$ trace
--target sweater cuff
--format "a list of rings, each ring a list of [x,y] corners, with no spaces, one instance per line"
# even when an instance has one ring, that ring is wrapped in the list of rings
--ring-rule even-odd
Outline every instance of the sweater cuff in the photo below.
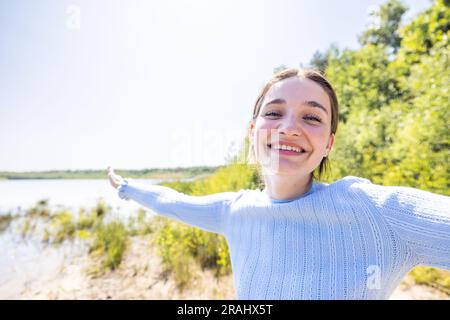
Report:
[[[129,200],[129,197],[127,196],[127,192],[129,181],[131,179],[127,178],[125,179],[123,179],[117,190],[118,190],[118,195],[121,199],[128,200]]]

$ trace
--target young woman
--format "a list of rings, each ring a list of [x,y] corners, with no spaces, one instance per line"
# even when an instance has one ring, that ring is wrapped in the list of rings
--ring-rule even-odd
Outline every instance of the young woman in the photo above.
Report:
[[[319,177],[327,165],[327,157],[333,146],[338,123],[338,101],[331,85],[320,73],[310,70],[289,69],[277,73],[265,86],[257,99],[249,129],[253,159],[257,164],[265,185],[264,191],[243,189],[236,192],[226,192],[203,196],[190,196],[162,186],[140,184],[130,179],[122,179],[109,168],[109,179],[122,199],[131,199],[160,214],[208,231],[224,235],[229,247],[237,299],[387,299],[408,271],[419,264],[450,269],[450,197],[408,187],[375,185],[365,178],[348,176],[329,184],[317,182],[316,171]]]

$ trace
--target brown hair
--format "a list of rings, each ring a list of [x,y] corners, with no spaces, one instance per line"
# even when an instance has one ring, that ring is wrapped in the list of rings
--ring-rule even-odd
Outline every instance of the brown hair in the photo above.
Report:
[[[330,134],[336,134],[339,118],[339,108],[337,96],[330,82],[318,71],[311,69],[305,69],[289,68],[275,73],[271,79],[266,83],[259,94],[254,106],[253,115],[253,120],[255,121],[259,113],[266,94],[274,84],[282,80],[293,77],[297,77],[311,80],[318,84],[327,94],[330,100],[331,110],[331,125]],[[315,169],[312,175],[312,179],[316,179],[320,180],[323,174],[329,170],[329,162],[328,157],[324,157],[321,162],[318,168],[318,177],[315,176]],[[249,159],[251,163],[255,160],[255,156],[251,136],[250,139]]]

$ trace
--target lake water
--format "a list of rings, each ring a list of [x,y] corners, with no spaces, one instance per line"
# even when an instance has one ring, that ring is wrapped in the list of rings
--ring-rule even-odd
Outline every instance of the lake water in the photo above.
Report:
[[[19,209],[25,209],[34,206],[36,202],[42,199],[49,199],[49,203],[52,208],[56,208],[62,206],[76,210],[80,207],[84,207],[88,208],[94,206],[99,199],[103,199],[110,206],[115,209],[121,208],[126,211],[130,210],[135,211],[140,206],[133,202],[118,198],[117,190],[112,187],[107,179],[25,179],[23,180],[0,180],[0,214],[4,214],[11,211],[14,213]],[[158,183],[162,180],[138,179],[134,179],[137,181],[150,184]]]
[[[119,198],[117,190],[112,187],[107,179],[94,179],[90,180],[84,179],[31,179],[29,180],[0,180],[0,215],[10,214],[15,215],[35,205],[39,200],[48,199],[50,208],[55,209],[62,207],[71,209],[75,214],[81,206],[87,209],[94,207],[99,199],[103,199],[107,205],[111,207],[113,216],[126,219],[131,216],[136,216],[138,209],[143,207],[132,201],[127,201]],[[56,273],[63,263],[69,261],[87,250],[82,244],[65,244],[56,249],[45,245],[40,240],[33,237],[22,237],[14,219],[7,229],[0,233],[0,299],[11,299],[20,298],[20,293],[29,286],[35,284],[45,284],[46,279]],[[158,183],[162,180],[148,180],[134,179],[140,182],[148,184]]]

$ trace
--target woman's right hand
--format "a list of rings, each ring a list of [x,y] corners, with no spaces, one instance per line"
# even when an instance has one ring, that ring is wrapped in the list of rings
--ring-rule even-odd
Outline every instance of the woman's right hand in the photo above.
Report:
[[[110,182],[113,187],[117,189],[123,181],[123,178],[119,175],[115,174],[114,171],[111,166],[108,166],[108,177]]]

